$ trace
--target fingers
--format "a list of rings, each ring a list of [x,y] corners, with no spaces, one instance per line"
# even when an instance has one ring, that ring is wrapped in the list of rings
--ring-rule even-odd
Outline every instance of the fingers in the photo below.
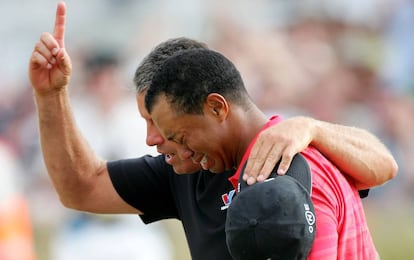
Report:
[[[45,57],[38,52],[37,53],[36,51],[32,53],[31,60],[30,59],[32,68],[39,68],[43,67],[44,68],[51,69],[52,67],[52,66]]]
[[[286,174],[286,173],[289,168],[294,156],[296,153],[292,148],[292,146],[286,146],[279,149],[276,145],[270,152],[267,156],[261,169],[260,169],[260,174],[257,178],[257,181],[262,182],[270,176],[276,164],[280,161],[280,163],[277,169],[277,174],[282,175]]]
[[[250,185],[255,183],[255,181],[262,182],[268,178],[272,172],[276,165],[280,159],[284,151],[285,147],[280,144],[272,144],[272,146],[267,146],[266,152],[262,149],[263,153],[261,152],[262,156],[258,156],[254,161],[255,163],[253,166],[251,171],[247,172],[249,176],[248,180],[248,184]]]
[[[280,159],[281,155],[285,148],[285,146],[281,144],[267,141],[262,141],[258,140],[258,142],[254,146],[249,157],[243,177],[244,180],[250,185],[254,184],[257,181],[262,182],[269,177],[272,171],[277,163]]]
[[[262,182],[268,178],[271,174],[276,165],[280,159],[281,157],[283,147],[274,146],[265,159],[264,163],[261,169],[260,170],[260,174],[257,178],[257,181]],[[278,173],[279,175],[280,166],[278,169]]]
[[[42,33],[41,38],[40,36],[40,41],[35,45],[32,57],[32,61],[36,62],[40,65],[46,66],[50,68],[57,62],[55,57],[59,50],[58,44],[50,33]]]
[[[64,2],[59,2],[57,6],[55,22],[53,36],[49,33],[42,33],[40,40],[35,46],[32,56],[32,62],[44,67],[51,69],[58,61],[64,65],[66,53],[63,51],[61,51],[64,47],[65,19],[66,21],[66,6]],[[59,59],[57,62],[57,56],[59,54]]]
[[[63,2],[59,2],[57,6],[55,22],[53,35],[57,42],[59,47],[64,48],[64,37],[65,31],[66,11],[66,4]]]
[[[70,59],[68,54],[64,48],[60,48],[56,56],[57,64],[65,76],[70,76],[72,71],[72,68]]]
[[[299,151],[294,150],[292,146],[287,146],[285,150],[283,152],[279,166],[277,170],[277,174],[280,175],[285,175],[288,170],[295,154],[299,152]],[[272,165],[269,166],[272,167]]]
[[[247,161],[243,176],[242,175],[243,180],[247,182],[250,186],[256,182],[256,177],[260,174],[260,170],[262,167],[264,158],[270,150],[270,148],[264,144],[261,140],[257,140],[251,151]],[[264,156],[260,156],[260,154],[262,155]]]
[[[249,159],[244,173],[243,178],[249,186],[257,182],[262,182],[266,180],[271,174],[276,165],[280,159],[280,163],[276,171],[278,175],[284,175],[289,168],[293,158],[296,153],[292,146],[272,145],[274,146],[266,146],[269,148],[266,148],[267,154],[266,154],[264,146],[259,147],[258,150],[260,150],[262,156],[253,157],[249,157]]]
[[[265,130],[259,134],[258,138],[251,151],[246,167],[243,178],[249,185],[253,184],[257,181],[261,182],[268,178],[278,161],[281,160],[277,170],[277,174],[281,175],[285,174],[289,168],[294,155],[304,150],[310,144],[313,139],[312,132],[312,124],[307,120],[302,117],[297,117],[284,121]]]

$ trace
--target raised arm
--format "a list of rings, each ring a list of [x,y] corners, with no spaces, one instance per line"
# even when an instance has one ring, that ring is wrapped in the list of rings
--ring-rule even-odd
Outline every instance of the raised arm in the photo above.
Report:
[[[358,128],[340,125],[317,120],[307,117],[293,117],[274,126],[261,133],[256,143],[251,152],[245,172],[244,178],[248,179],[248,183],[252,184],[256,181],[262,181],[269,176],[269,174],[278,160],[282,158],[280,166],[278,170],[279,174],[284,174],[289,166],[292,159],[293,155],[305,149],[308,145],[312,145],[320,151],[342,171],[353,179],[358,189],[365,189],[380,185],[393,178],[397,173],[398,167],[393,157],[389,151],[381,142],[381,141],[368,131]]]
[[[46,33],[42,34],[39,41],[35,46],[29,62],[29,76],[32,87],[37,108],[41,142],[43,157],[48,173],[63,204],[67,207],[79,210],[100,213],[139,213],[138,211],[123,201],[114,189],[109,176],[105,161],[97,156],[83,137],[75,122],[69,100],[68,86],[72,71],[71,59],[65,49],[64,42],[66,11],[66,3],[60,2],[57,7],[54,34]]]

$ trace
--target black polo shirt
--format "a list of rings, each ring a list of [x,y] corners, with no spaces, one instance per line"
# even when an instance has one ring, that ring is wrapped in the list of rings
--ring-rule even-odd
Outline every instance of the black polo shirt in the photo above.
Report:
[[[141,217],[144,223],[149,223],[163,219],[174,218],[178,219],[182,222],[192,258],[196,260],[209,259],[232,259],[227,249],[224,229],[226,214],[226,206],[230,202],[234,188],[228,180],[232,172],[227,172],[219,174],[215,174],[208,171],[201,171],[193,174],[177,175],[173,170],[171,166],[166,163],[163,156],[146,156],[139,158],[108,162],[109,175],[115,188],[121,197],[128,203],[144,213]]]

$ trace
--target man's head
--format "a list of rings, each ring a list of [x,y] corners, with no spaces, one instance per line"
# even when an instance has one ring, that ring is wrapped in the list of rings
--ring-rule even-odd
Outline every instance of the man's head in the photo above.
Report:
[[[234,65],[229,60],[219,53],[209,50],[197,49],[184,51],[178,53],[163,63],[160,68],[154,76],[150,87],[145,98],[146,109],[150,112],[151,116],[164,138],[175,141],[177,149],[191,150],[192,154],[178,154],[184,159],[191,158],[196,163],[202,163],[203,167],[213,172],[220,172],[233,168],[236,164],[236,159],[233,152],[238,148],[234,143],[235,131],[241,130],[229,126],[234,120],[231,115],[235,113],[243,113],[251,109],[251,101],[245,88],[240,74]]]
[[[162,64],[152,80],[151,87],[148,91],[145,100],[147,109],[150,113],[158,97],[164,95],[173,108],[173,112],[180,114],[184,113],[189,114],[203,114],[203,106],[208,96],[212,93],[216,93],[233,103],[245,107],[247,106],[248,94],[244,86],[243,81],[239,72],[232,62],[218,52],[206,49],[192,49],[178,52]]]
[[[141,93],[146,91],[149,87],[151,83],[153,76],[160,66],[169,58],[175,54],[180,51],[186,50],[197,49],[208,49],[206,44],[195,40],[184,37],[174,38],[161,43],[154,48],[143,60],[138,67],[135,73],[133,81],[136,87],[137,93]]]
[[[159,152],[165,154],[167,163],[171,164],[173,166],[176,173],[189,173],[194,172],[200,169],[199,165],[194,163],[190,160],[182,160],[176,156],[177,152],[172,147],[160,134],[158,130],[154,125],[150,116],[144,105],[144,101],[147,89],[149,88],[153,76],[163,62],[179,51],[191,49],[207,49],[207,44],[183,37],[168,40],[156,46],[143,60],[137,69],[133,80],[136,87],[138,108],[141,115],[145,120],[147,125],[147,132],[146,143],[150,146],[157,146]]]

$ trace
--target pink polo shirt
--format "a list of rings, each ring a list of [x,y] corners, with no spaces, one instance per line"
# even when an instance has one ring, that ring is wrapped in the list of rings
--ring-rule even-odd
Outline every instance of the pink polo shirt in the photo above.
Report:
[[[375,247],[367,224],[363,207],[358,191],[355,187],[351,180],[344,175],[329,161],[313,147],[307,147],[301,154],[306,158],[312,173],[312,192],[311,197],[314,205],[316,217],[316,237],[308,259],[341,259],[346,260],[350,259],[354,260],[359,259],[363,260],[376,259],[377,255]],[[261,131],[283,120],[278,116],[273,116],[266,124]],[[257,135],[250,144],[240,164],[242,166],[247,159],[253,145],[257,139]],[[236,188],[240,172],[242,167],[239,167],[236,173],[229,179]]]

